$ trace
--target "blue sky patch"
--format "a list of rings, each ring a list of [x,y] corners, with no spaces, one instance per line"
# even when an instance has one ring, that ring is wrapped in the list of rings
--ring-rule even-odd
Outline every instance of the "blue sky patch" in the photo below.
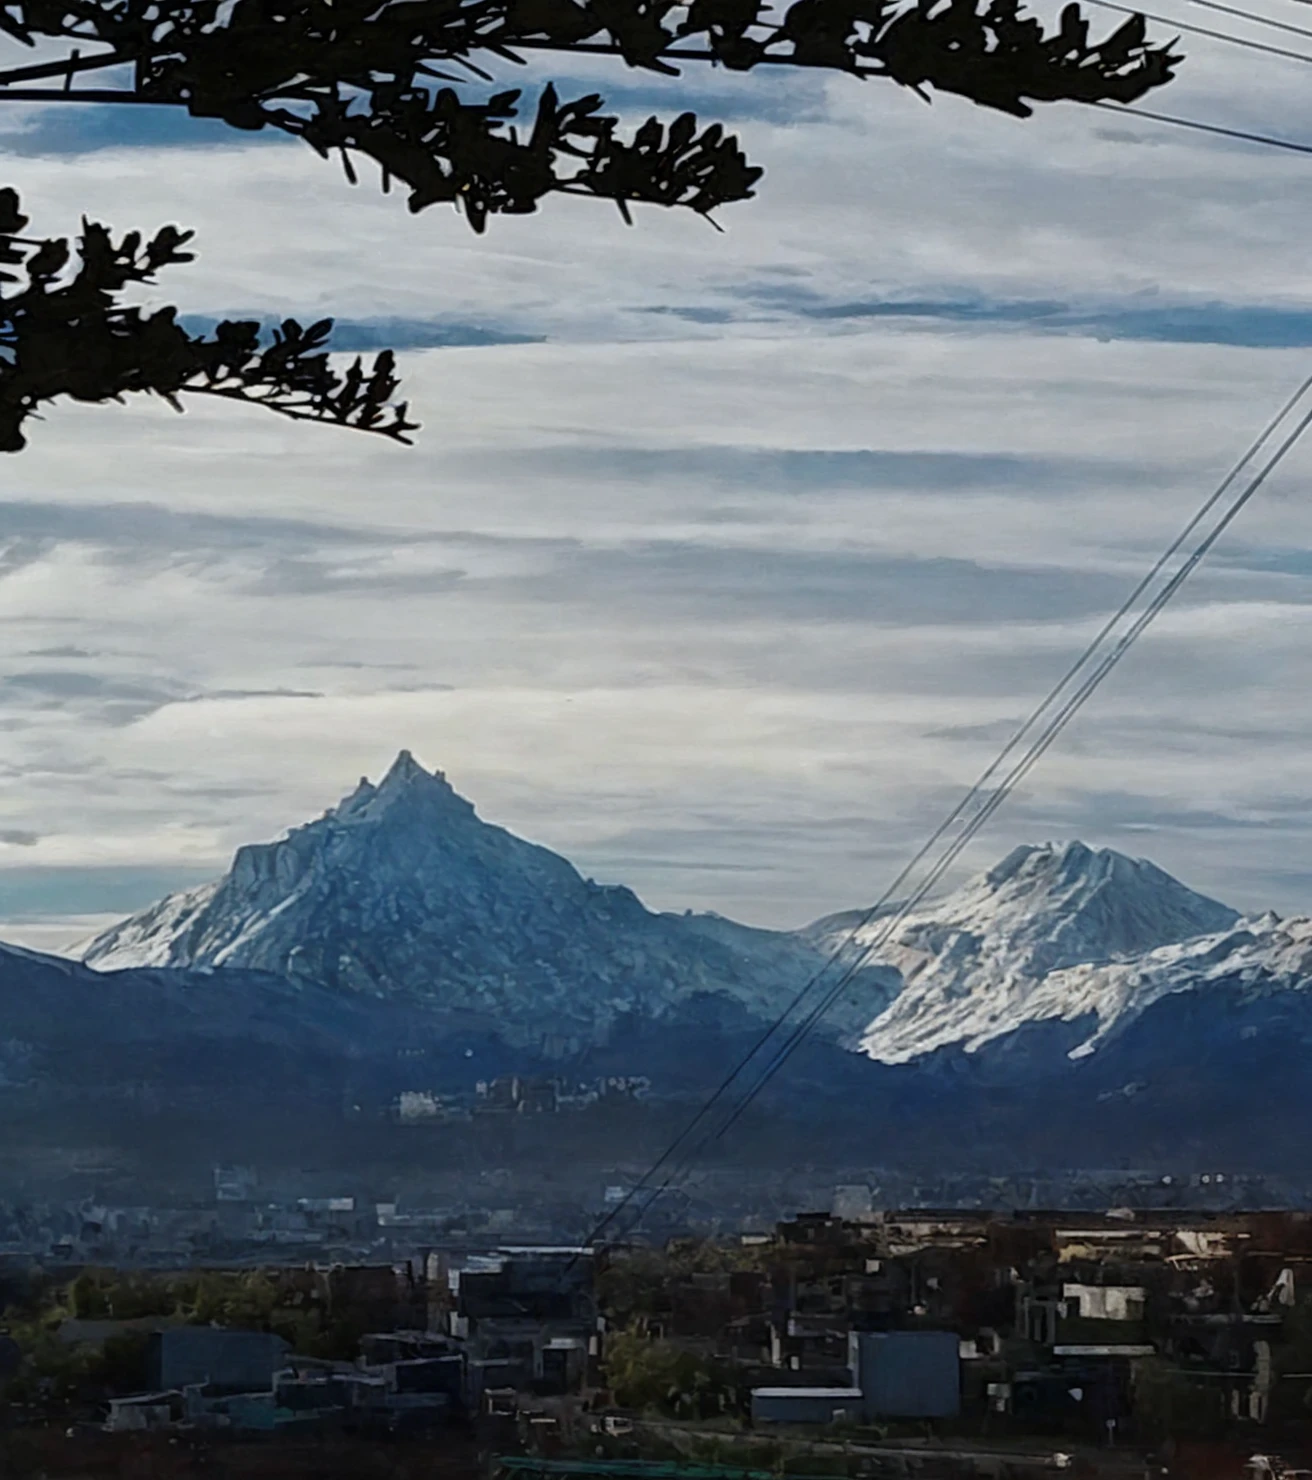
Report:
[[[381,318],[366,320],[335,320],[330,346],[333,351],[348,353],[368,353],[390,348],[396,350],[543,343],[546,336],[519,333],[494,327],[454,321]],[[221,319],[259,320],[266,335],[286,317],[295,317],[305,328],[325,316],[319,311],[277,316],[248,311],[231,311],[218,316],[180,315],[179,322],[190,334],[210,333]]]
[[[0,916],[14,918],[130,912],[152,903],[170,891],[192,887],[209,881],[214,875],[214,870],[198,870],[182,864],[159,868],[146,865],[69,866],[17,867],[0,870]]]
[[[257,143],[290,147],[302,147],[277,130],[239,131],[216,119],[194,118],[175,106],[50,103],[42,106],[30,128],[0,132],[0,149],[19,156],[80,155],[121,148],[210,148]]]
[[[702,305],[666,306],[655,311],[696,323],[725,322],[785,316],[824,321],[919,320],[951,325],[1013,327],[1035,331],[1078,335],[1103,340],[1191,343],[1247,348],[1300,348],[1312,346],[1312,306],[1223,303],[1219,301],[1144,305],[1110,303],[1079,305],[1051,299],[1011,300],[961,296],[835,300],[797,283],[753,283],[727,291],[744,307],[735,312]]]
[[[194,148],[239,147],[250,143],[302,147],[275,127],[254,131],[238,130],[218,119],[192,117],[181,107],[170,105],[77,103],[53,102],[41,105],[27,128],[6,130],[0,116],[0,149],[19,156],[80,155],[121,148]],[[652,114],[669,117],[691,110],[707,123],[724,120],[792,125],[824,117],[824,90],[820,80],[807,77],[792,79],[780,86],[705,84],[697,77],[639,82],[580,80],[566,76],[553,79],[562,97],[581,97],[599,91],[606,111],[627,118]],[[517,76],[502,79],[507,85],[524,84],[519,110],[531,116],[542,79],[516,71]],[[461,92],[471,98],[488,90],[473,79]],[[97,81],[102,86],[112,73]]]

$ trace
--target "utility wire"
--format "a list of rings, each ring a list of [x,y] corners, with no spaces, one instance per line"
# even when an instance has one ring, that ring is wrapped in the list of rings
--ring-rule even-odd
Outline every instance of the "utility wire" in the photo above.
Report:
[[[1087,0],[1091,4],[1129,16],[1141,16],[1146,20],[1180,31],[1187,32],[1263,53],[1312,64],[1312,55],[1240,37],[1116,3],[1112,0]]]
[[[1242,130],[1187,119],[1129,105],[1097,101],[1091,101],[1086,105],[1119,114],[1129,114],[1174,126],[1215,135],[1236,139],[1303,154],[1312,154],[1312,145],[1290,141]]]
[[[1241,18],[1252,23],[1289,33],[1312,38],[1312,29],[1283,22],[1237,7],[1222,3],[1218,0],[1188,0],[1188,3],[1207,9]]]
[[[1312,422],[1310,411],[1263,469],[1236,500],[1108,656],[1070,699],[931,871],[930,875],[864,949],[822,1001],[798,1024],[759,1079],[717,1130],[709,1133],[680,1162],[644,1204],[642,1217],[708,1144],[726,1134],[841,993],[857,971],[925,895],[1038,759],[1166,603]],[[1108,623],[931,839],[931,845],[980,793],[987,781],[1052,704],[1221,499],[1312,386],[1310,376],[1271,422],[1172,543]],[[673,1153],[672,1147],[633,1191],[638,1192]],[[859,925],[839,946],[831,960],[837,959],[863,925]],[[927,844],[899,879],[929,850]]]
[[[865,957],[880,947],[903,917],[919,902],[951,863],[1043,755],[1082,706],[1171,599],[1264,482],[1312,424],[1312,411],[1306,413],[1265,465],[1229,507],[1170,580],[1055,718],[944,856],[914,898],[905,905],[898,918],[891,920],[876,940],[866,947]],[[716,1139],[729,1129],[832,1003],[845,984],[844,980],[791,1036],[757,1084],[716,1133]]]
[[[599,1222],[588,1242],[595,1240],[645,1188],[707,1116],[828,971],[888,903],[927,854],[978,797],[1009,756],[1046,713],[1178,550],[1220,499],[1312,384],[1310,376],[1268,426],[1150,570],[990,765],[881,896],[848,931],[834,951],[703,1105],[690,1123],[624,1198]],[[855,971],[848,971],[839,987],[844,986]],[[656,1196],[668,1188],[671,1179],[666,1179]]]

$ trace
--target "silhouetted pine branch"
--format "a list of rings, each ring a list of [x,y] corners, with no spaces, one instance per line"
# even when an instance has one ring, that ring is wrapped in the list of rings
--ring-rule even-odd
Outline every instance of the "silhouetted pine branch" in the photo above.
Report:
[[[688,209],[709,220],[720,206],[750,198],[763,170],[749,164],[736,138],[686,112],[666,124],[653,116],[627,137],[596,94],[564,102],[548,84],[524,121],[517,89],[470,101],[456,89],[471,76],[492,82],[480,60],[518,63],[529,50],[613,54],[631,66],[671,76],[693,61],[745,72],[763,66],[819,68],[891,80],[922,95],[946,91],[1023,118],[1041,101],[1130,102],[1169,81],[1179,60],[1168,47],[1149,46],[1138,15],[1096,43],[1077,5],[1066,6],[1054,31],[1021,13],[1019,0],[844,0],[798,0],[777,11],[756,0],[305,0],[0,0],[0,32],[26,44],[59,39],[71,46],[68,58],[0,70],[0,98],[169,105],[249,131],[272,128],[300,138],[325,158],[337,156],[354,184],[358,160],[378,167],[386,191],[395,179],[408,188],[411,211],[450,203],[481,233],[493,214],[532,214],[551,193],[612,200],[627,220],[636,203]],[[407,441],[406,407],[389,404],[397,386],[390,352],[338,375],[323,352],[332,321],[305,328],[290,320],[263,346],[255,323],[222,323],[211,339],[189,336],[168,309],[151,314],[117,304],[117,293],[190,256],[179,249],[191,236],[166,227],[149,244],[133,233],[116,244],[104,226],[85,224],[75,268],[67,241],[27,242],[15,192],[0,191],[0,266],[22,267],[24,286],[0,295],[0,449],[22,448],[24,424],[42,403],[63,396],[90,401],[121,399],[128,392],[213,395],[259,405],[289,417],[347,425]],[[132,71],[128,87],[73,87],[74,77],[106,70]]]
[[[709,217],[719,206],[751,197],[762,170],[748,164],[736,138],[685,113],[668,125],[649,118],[626,143],[596,95],[563,102],[548,85],[520,134],[517,90],[467,102],[451,85],[471,74],[492,81],[475,59],[518,62],[528,50],[609,52],[635,67],[673,76],[691,60],[743,71],[767,64],[830,69],[963,96],[1015,116],[1028,117],[1035,102],[1130,102],[1170,80],[1179,57],[1146,43],[1143,18],[1130,18],[1105,41],[1093,43],[1078,5],[1067,5],[1054,31],[1021,13],[1019,0],[915,0],[909,9],[886,0],[797,0],[779,13],[749,0],[386,0],[0,0],[0,29],[24,42],[55,38],[107,48],[100,55],[0,72],[0,96],[35,96],[19,83],[72,76],[113,64],[133,68],[126,100],[171,104],[244,130],[275,128],[302,138],[325,157],[337,154],[354,180],[353,157],[365,158],[408,187],[412,211],[443,201],[463,209],[478,232],[492,213],[529,214],[553,191],[613,199],[624,212],[634,202],[683,207]],[[115,94],[98,89],[49,95],[103,101]]]
[[[117,301],[130,285],[152,283],[159,268],[195,260],[183,249],[193,234],[166,225],[148,242],[136,231],[116,241],[105,226],[85,220],[74,250],[67,239],[34,240],[21,235],[29,223],[14,189],[0,189],[0,451],[18,452],[26,445],[23,426],[42,404],[64,397],[85,402],[121,401],[129,393],[154,393],[182,411],[181,394],[202,394],[256,405],[295,419],[330,423],[376,433],[404,442],[417,424],[406,420],[407,405],[392,403],[398,386],[391,351],[380,353],[369,371],[358,358],[343,373],[333,369],[325,349],[333,323],[326,319],[306,329],[288,319],[266,344],[255,322],[220,322],[212,337],[189,335],[177,322],[173,307],[147,313]]]

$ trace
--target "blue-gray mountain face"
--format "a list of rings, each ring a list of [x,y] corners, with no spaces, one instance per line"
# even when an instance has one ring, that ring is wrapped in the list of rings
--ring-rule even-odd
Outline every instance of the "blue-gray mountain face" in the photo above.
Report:
[[[404,752],[379,786],[364,783],[335,809],[275,843],[242,848],[223,881],[165,900],[88,943],[82,965],[0,951],[0,1081],[57,1097],[94,1082],[109,1096],[119,1073],[171,1104],[178,1068],[222,1098],[220,1063],[246,1057],[239,1078],[265,1098],[304,1093],[321,1104],[409,1089],[448,1090],[504,1069],[647,1075],[657,1097],[707,1090],[847,941],[846,963],[867,946],[871,958],[760,1106],[762,1112],[823,1123],[836,1156],[1069,1166],[1262,1154],[1312,1164],[1307,1042],[1312,1038],[1312,920],[1242,919],[1144,862],[1074,844],[1021,848],[969,884],[896,920],[839,914],[793,934],[754,930],[717,917],[649,913],[629,890],[586,881],[561,857],[480,821],[470,804]],[[114,1049],[92,1070],[96,1037]],[[832,967],[805,1007],[841,973]]]
[[[628,888],[597,886],[557,855],[483,822],[441,775],[429,774],[404,751],[378,787],[364,781],[339,806],[275,843],[241,848],[224,880],[168,899],[101,935],[82,951],[83,960],[101,970],[144,966],[246,968],[324,985],[348,997],[381,998],[418,1016],[487,1025],[508,1042],[558,1056],[610,1041],[620,1023],[635,1018],[665,1022],[711,1004],[734,1017],[774,1018],[823,961],[817,945],[801,937],[746,928],[728,921],[651,913]]]

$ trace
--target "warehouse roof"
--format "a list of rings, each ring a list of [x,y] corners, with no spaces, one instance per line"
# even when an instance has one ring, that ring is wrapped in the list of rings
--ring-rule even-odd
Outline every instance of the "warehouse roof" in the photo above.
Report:
[[[783,1398],[793,1397],[817,1399],[859,1399],[863,1396],[860,1388],[786,1386],[780,1387],[756,1388],[752,1390],[752,1397]]]

